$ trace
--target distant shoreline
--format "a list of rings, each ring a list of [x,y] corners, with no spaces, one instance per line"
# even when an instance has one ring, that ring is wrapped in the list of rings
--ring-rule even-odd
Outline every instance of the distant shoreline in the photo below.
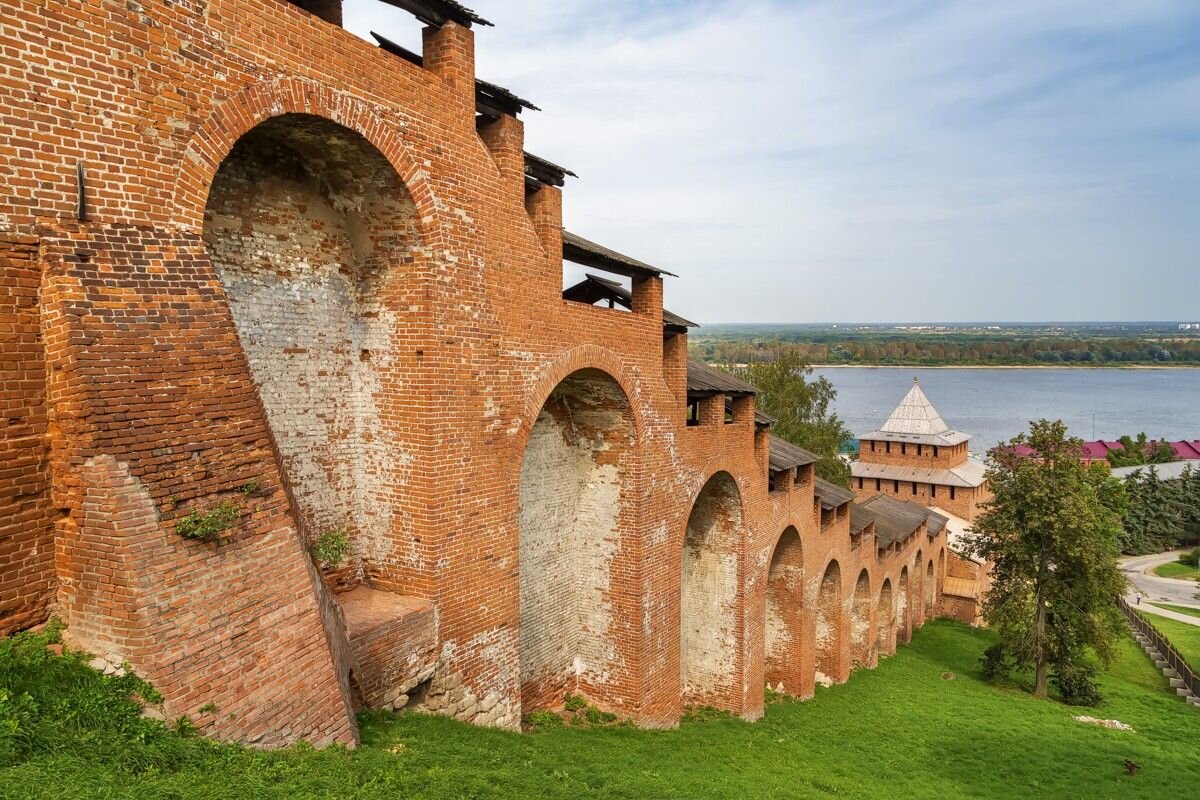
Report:
[[[1082,364],[1036,365],[880,365],[855,364],[811,364],[813,368],[826,369],[857,368],[855,369],[948,370],[979,369],[1000,370],[1051,370],[1055,369],[1086,370],[1194,370],[1200,367],[1193,365],[1143,365],[1133,364],[1115,365],[1104,364],[1086,365]]]

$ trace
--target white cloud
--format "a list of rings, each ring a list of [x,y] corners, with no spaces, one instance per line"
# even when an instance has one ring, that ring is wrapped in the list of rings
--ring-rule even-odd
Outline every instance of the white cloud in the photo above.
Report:
[[[476,30],[478,74],[529,97],[545,111],[525,114],[527,148],[574,169],[582,178],[566,188],[565,215],[570,228],[683,276],[667,284],[668,305],[700,321],[1169,318],[1194,315],[1193,297],[1169,290],[1195,281],[1200,240],[1200,146],[1200,5],[1162,0],[1099,3],[1080,0],[1011,0],[1007,2],[668,2],[619,4],[594,0],[478,2],[477,10],[497,25]],[[420,32],[412,17],[372,0],[347,0],[347,26],[363,35],[370,28],[417,47]]]

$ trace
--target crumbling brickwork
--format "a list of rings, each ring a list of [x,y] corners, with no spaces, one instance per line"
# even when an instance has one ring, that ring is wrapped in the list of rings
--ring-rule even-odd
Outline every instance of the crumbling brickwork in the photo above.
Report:
[[[688,703],[705,702],[752,720],[762,714],[765,684],[807,699],[818,676],[844,682],[854,661],[869,666],[881,654],[895,585],[895,630],[902,641],[937,608],[943,533],[922,528],[889,545],[850,527],[846,501],[823,509],[809,467],[771,471],[769,435],[755,417],[753,393],[709,395],[689,425],[686,332],[664,327],[661,272],[632,268],[628,312],[563,299],[562,191],[526,176],[522,122],[508,112],[476,116],[474,33],[461,19],[425,28],[420,65],[358,39],[337,26],[336,4],[255,0],[5,1],[0,26],[0,342],[1,452],[0,517],[0,623],[7,631],[43,620],[54,602],[76,644],[132,666],[162,690],[169,715],[191,714],[207,735],[266,746],[355,741],[353,704],[418,707],[480,724],[517,728],[524,713],[558,706],[572,692],[648,727],[675,725]],[[345,531],[352,547],[348,563],[320,576],[306,549],[327,531]],[[228,504],[237,513],[217,542],[183,538],[179,523]]]

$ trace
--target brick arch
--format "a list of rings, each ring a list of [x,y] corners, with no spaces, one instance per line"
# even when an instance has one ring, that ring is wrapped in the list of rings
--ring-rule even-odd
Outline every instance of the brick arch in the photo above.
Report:
[[[377,149],[393,167],[415,203],[422,237],[426,242],[436,241],[442,222],[435,197],[421,171],[394,127],[382,120],[369,104],[321,85],[296,78],[282,78],[256,83],[225,99],[193,133],[179,162],[182,168],[172,193],[171,220],[182,228],[198,232],[203,229],[205,210],[210,186],[220,166],[239,139],[259,124],[273,117],[294,113],[321,117],[357,133]]]
[[[845,599],[847,581],[843,578],[841,564],[835,559],[830,559],[820,573],[821,577],[814,582],[815,596],[814,600],[815,618],[814,640],[815,666],[819,682],[843,683],[849,675],[848,623]]]
[[[895,592],[891,577],[884,577],[879,591],[876,606],[876,647],[879,655],[889,655],[895,652],[896,646],[896,629],[897,625]]]
[[[767,683],[773,690],[800,697],[812,688],[806,684],[803,666],[808,649],[806,617],[809,612],[805,600],[803,543],[797,526],[788,525],[774,544],[761,585],[765,597],[764,644],[764,670]]]
[[[741,575],[738,556],[746,518],[742,490],[730,470],[715,470],[704,483],[688,507],[688,518],[678,550],[680,561],[679,629],[680,633],[680,686],[685,703],[710,705],[735,711],[739,705],[738,677],[740,673],[743,630],[739,610]]]
[[[523,453],[538,416],[554,389],[571,374],[586,369],[593,369],[607,374],[617,385],[629,400],[637,442],[643,442],[646,424],[644,408],[635,399],[637,382],[620,357],[613,351],[591,344],[576,347],[564,352],[544,367],[526,394],[521,410],[519,427],[514,438],[514,450],[518,457]]]
[[[515,481],[518,546],[519,658],[522,707],[525,712],[558,705],[568,694],[581,694],[605,704],[618,704],[627,693],[632,677],[610,642],[620,638],[637,599],[619,577],[633,569],[633,550],[628,544],[638,532],[639,507],[631,481],[639,459],[633,407],[628,390],[608,371],[585,358],[581,362],[567,359],[545,379],[549,389],[529,418],[519,458],[510,459],[519,471]]]
[[[856,666],[874,666],[876,659],[875,641],[872,635],[872,577],[868,568],[863,567],[856,577],[854,587],[850,596],[850,651],[852,663]]]
[[[896,616],[895,635],[898,642],[908,642],[911,637],[911,615],[909,567],[906,565],[901,567],[897,580],[894,602],[896,606]]]

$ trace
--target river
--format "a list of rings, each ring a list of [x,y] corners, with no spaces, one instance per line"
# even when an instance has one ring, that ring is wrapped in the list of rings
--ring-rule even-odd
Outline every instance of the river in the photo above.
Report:
[[[878,429],[911,386],[913,377],[918,377],[927,396],[952,428],[973,435],[972,452],[980,452],[1027,429],[1029,420],[1041,418],[1063,419],[1073,435],[1086,439],[1115,439],[1124,434],[1147,433],[1151,438],[1200,439],[1200,369],[1131,369],[979,368],[945,369],[848,367],[816,369],[816,373],[828,377],[838,391],[834,409],[856,436]]]

